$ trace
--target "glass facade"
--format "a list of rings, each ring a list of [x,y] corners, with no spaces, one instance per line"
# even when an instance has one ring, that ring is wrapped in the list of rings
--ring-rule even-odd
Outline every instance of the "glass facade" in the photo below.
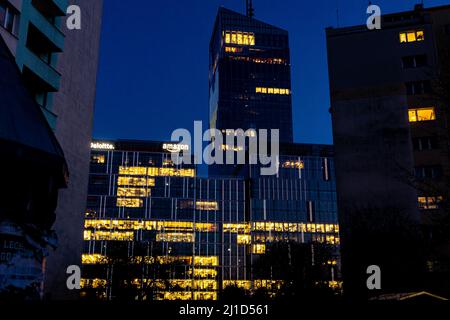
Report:
[[[281,142],[289,143],[293,141],[292,124],[292,113],[290,59],[288,32],[281,29],[229,10],[220,7],[210,45],[210,71],[209,75],[210,97],[210,127],[221,130],[234,129],[280,129],[280,138]]]
[[[216,300],[226,286],[236,286],[248,290],[281,287],[282,281],[273,277],[258,278],[253,272],[253,265],[276,243],[292,241],[305,244],[312,243],[325,243],[333,246],[336,259],[339,242],[332,154],[329,147],[300,145],[281,157],[279,175],[268,178],[255,175],[252,179],[230,178],[201,178],[196,176],[195,165],[175,166],[171,160],[171,153],[163,149],[164,143],[153,142],[118,141],[106,144],[97,143],[93,146],[109,146],[108,150],[93,148],[91,156],[91,165],[84,234],[83,275],[83,295],[95,294],[95,298],[112,299],[129,291],[143,293],[148,299],[181,300]],[[120,272],[120,265],[124,266],[125,272]]]

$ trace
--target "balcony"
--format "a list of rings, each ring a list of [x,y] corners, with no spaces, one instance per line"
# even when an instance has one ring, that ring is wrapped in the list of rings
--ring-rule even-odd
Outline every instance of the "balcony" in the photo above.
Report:
[[[61,74],[51,66],[37,56],[30,50],[26,47],[22,47],[21,60],[24,76],[26,76],[26,71],[25,66],[28,70],[28,74],[29,72],[32,76],[33,80],[31,83],[35,83],[40,87],[40,91],[54,92],[58,91],[60,82]]]
[[[53,52],[62,52],[64,47],[64,39],[65,37],[61,30],[58,29],[56,25],[49,20],[37,9],[33,6],[30,6],[28,14],[28,18],[31,23],[53,44],[52,47]]]
[[[33,0],[32,2],[33,6],[39,10],[43,15],[51,17],[60,16],[64,16],[66,13],[66,9],[68,5],[66,0]]]

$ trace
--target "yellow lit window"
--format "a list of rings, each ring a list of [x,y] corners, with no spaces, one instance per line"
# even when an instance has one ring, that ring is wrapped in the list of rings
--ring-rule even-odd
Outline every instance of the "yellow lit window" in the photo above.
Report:
[[[146,188],[127,188],[119,187],[117,190],[117,196],[120,197],[148,197],[150,194],[150,189]]]
[[[105,163],[105,155],[97,154],[93,154],[91,157],[91,161],[92,163],[103,164]]]
[[[265,254],[266,249],[266,245],[264,244],[256,244],[252,245],[252,253],[255,254]]]
[[[238,33],[237,36],[237,43],[238,45],[242,45],[244,44],[243,39],[243,35],[242,33]]]
[[[439,203],[443,201],[443,197],[442,196],[432,197],[428,197],[420,196],[422,197],[418,197],[419,208],[422,209],[428,210],[437,209],[439,208]]]
[[[151,187],[155,186],[155,179],[141,177],[143,178],[131,177],[118,177],[118,182],[116,183],[120,186],[151,186]]]
[[[119,174],[122,175],[146,175],[147,173],[147,168],[145,167],[126,167],[120,166],[119,169]]]
[[[83,254],[82,257],[82,264],[98,264],[105,263],[106,259],[104,258],[106,257],[99,254]]]
[[[190,292],[185,292],[181,291],[183,292],[162,292],[158,293],[157,300],[167,300],[171,301],[178,300],[192,300],[192,293]]]
[[[200,291],[202,292],[193,292],[193,299],[196,300],[216,300],[218,299],[218,295],[217,292],[206,292]]]
[[[97,240],[97,241],[101,240],[122,241],[133,241],[134,237],[134,232],[116,232],[94,231],[96,232],[90,231],[84,231],[84,240],[88,241],[89,240]]]
[[[80,286],[82,289],[89,288],[105,288],[107,283],[107,280],[105,279],[100,279],[97,278],[93,279],[80,279]]]
[[[282,168],[291,168],[300,169],[304,169],[304,162],[302,161],[287,161],[282,164]]]
[[[224,39],[226,44],[246,45],[250,46],[254,46],[255,44],[255,37],[254,33],[245,32],[237,31],[225,31],[224,34]]]
[[[274,88],[260,87],[256,87],[255,90],[256,93],[271,94],[284,95],[288,95],[290,94],[290,90],[289,89],[281,88]]]
[[[194,268],[193,270],[189,270],[188,274],[191,275],[192,275],[197,278],[214,278],[216,277],[218,273],[217,270],[213,269],[209,269],[199,268],[200,269]]]
[[[196,204],[196,208],[199,210],[211,211],[215,211],[219,210],[219,206],[217,202],[203,201],[197,201]]]
[[[424,31],[422,30],[412,30],[414,31],[401,32],[399,35],[400,44],[401,43],[408,43],[420,41],[424,41]]]
[[[227,223],[223,224],[223,232],[240,233],[244,233],[248,234],[249,233],[251,228],[250,224],[240,224]]]
[[[237,44],[237,35],[236,33],[232,33],[231,36],[231,43],[233,44]]]
[[[219,262],[219,258],[216,256],[194,256],[194,265],[203,266],[218,266]]]
[[[188,233],[163,233],[161,234],[157,234],[156,239],[157,242],[175,242],[186,243],[190,243],[194,242],[195,237],[194,234]]]
[[[224,288],[229,287],[237,287],[246,290],[251,290],[252,286],[252,282],[248,280],[224,280],[223,282],[223,286]]]
[[[429,108],[411,109],[408,111],[409,119],[410,122],[431,121],[436,119],[435,111],[436,110],[432,107]]]
[[[237,243],[241,245],[246,245],[251,243],[251,235],[239,234],[237,236]]]
[[[137,208],[143,207],[143,201],[142,199],[124,198],[118,198],[117,201],[117,205],[118,207]]]

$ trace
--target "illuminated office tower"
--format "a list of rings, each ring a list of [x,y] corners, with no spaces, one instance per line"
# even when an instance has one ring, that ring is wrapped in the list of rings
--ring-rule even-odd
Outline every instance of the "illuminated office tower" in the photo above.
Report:
[[[216,300],[226,287],[235,286],[249,291],[264,288],[274,293],[283,285],[284,275],[274,271],[271,275],[257,270],[257,264],[278,243],[294,242],[307,246],[310,253],[314,244],[328,244],[334,249],[326,267],[330,269],[327,277],[320,280],[334,287],[339,286],[336,264],[339,239],[337,222],[332,150],[330,146],[306,145],[290,145],[283,149],[278,177],[247,179],[235,178],[201,178],[196,176],[196,168],[192,165],[175,165],[171,159],[171,152],[189,147],[171,143],[120,140],[92,143],[91,166],[85,223],[84,240],[82,293],[85,298],[101,299]]]
[[[102,0],[0,0],[0,35],[13,55],[22,75],[23,80],[28,90],[39,105],[49,124],[53,130],[63,150],[68,166],[70,178],[67,189],[60,192],[54,228],[58,236],[58,247],[46,261],[47,275],[45,279],[45,287],[47,298],[66,299],[76,294],[66,288],[66,268],[71,265],[78,265],[82,242],[80,234],[83,221],[82,213],[84,209],[86,196],[93,111],[95,95],[102,8]],[[76,5],[80,7],[82,16],[81,30],[67,30],[66,25],[66,12],[69,5]]]
[[[291,143],[293,139],[290,54],[288,32],[282,29],[257,20],[252,17],[253,10],[249,9],[248,16],[243,15],[225,8],[221,7],[218,13],[210,43],[209,90],[210,127],[221,131],[241,129],[280,129],[280,141],[284,143]],[[236,175],[230,166],[212,166],[209,174],[218,175]]]

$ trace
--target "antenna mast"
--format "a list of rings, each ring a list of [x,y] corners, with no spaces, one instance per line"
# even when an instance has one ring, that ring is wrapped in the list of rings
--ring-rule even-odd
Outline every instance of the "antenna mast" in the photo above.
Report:
[[[251,18],[255,17],[254,16],[254,10],[252,0],[246,0],[246,15]]]

